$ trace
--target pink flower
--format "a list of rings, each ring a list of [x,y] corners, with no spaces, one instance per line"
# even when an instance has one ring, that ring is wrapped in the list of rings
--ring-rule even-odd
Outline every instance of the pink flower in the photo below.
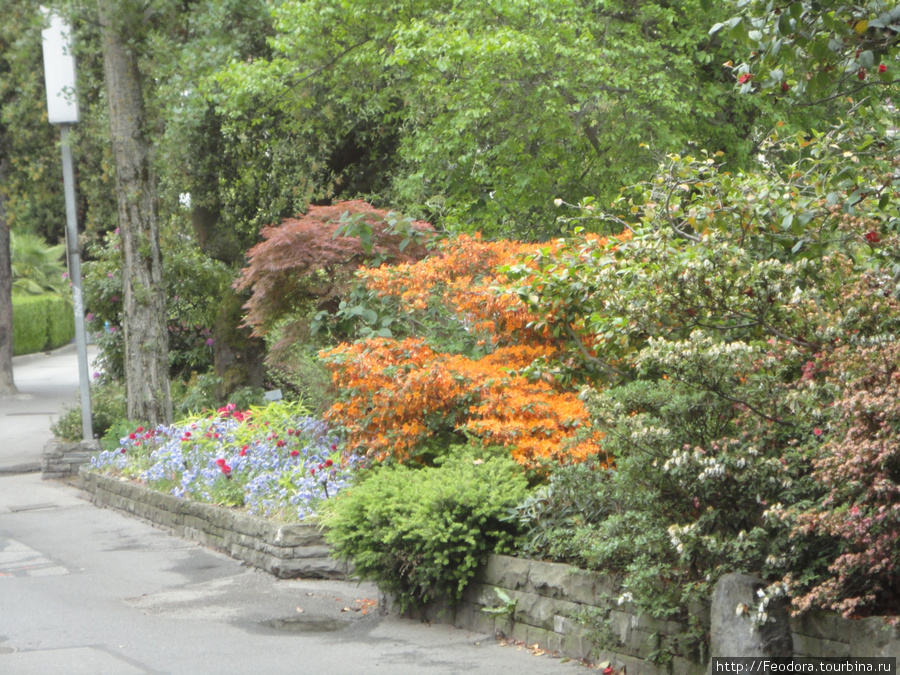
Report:
[[[822,430],[819,428],[817,427],[813,429],[813,434],[818,437],[822,435]]]
[[[752,79],[753,75],[750,73],[745,73],[738,77],[738,83],[743,84],[747,82]]]
[[[857,506],[853,506],[850,510],[850,514],[853,516],[857,516],[860,512],[858,507]]]
[[[210,338],[206,340],[206,344],[207,346],[211,346],[214,344],[214,340],[211,338]]]

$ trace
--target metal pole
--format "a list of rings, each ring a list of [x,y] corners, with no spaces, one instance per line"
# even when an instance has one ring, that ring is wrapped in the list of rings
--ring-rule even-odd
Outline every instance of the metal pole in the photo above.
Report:
[[[76,346],[78,359],[83,437],[85,441],[93,440],[92,423],[86,336],[78,238],[74,173],[71,151],[68,141],[69,124],[60,124],[66,216],[66,236],[70,281],[72,285],[74,310]]]

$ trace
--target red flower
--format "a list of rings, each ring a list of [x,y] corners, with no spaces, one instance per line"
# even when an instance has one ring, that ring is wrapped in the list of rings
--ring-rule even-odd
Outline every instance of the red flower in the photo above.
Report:
[[[280,448],[284,447],[286,445],[285,441],[281,440],[278,440],[276,444],[277,447]]]
[[[869,232],[864,235],[865,239],[871,244],[876,244],[881,241],[880,236],[878,232],[873,230]]]
[[[139,433],[144,431],[144,427],[140,426],[135,431]]]
[[[130,435],[129,433],[129,439],[133,440],[137,437],[135,433],[131,433]]]
[[[315,469],[313,468],[314,469],[310,469],[310,475],[315,475]]]
[[[231,473],[232,469],[228,464],[224,463],[220,465],[221,470],[223,474],[227,475]]]
[[[249,446],[247,445],[243,445],[240,451],[240,456],[246,456]]]
[[[300,455],[299,451],[295,449],[290,451],[290,455],[293,457],[296,457]]]
[[[885,73],[887,70],[887,66],[884,64],[880,64],[878,67],[878,72],[881,73]]]
[[[325,464],[326,467],[330,467],[333,466],[333,462],[331,459],[327,459],[324,464]]]
[[[187,431],[184,434],[184,438],[186,439],[191,437],[191,432]]]
[[[126,449],[124,447],[119,449],[121,454],[125,454],[126,453]]]
[[[753,75],[750,73],[744,73],[738,77],[738,83],[743,84],[747,82],[752,79]]]
[[[816,436],[821,436],[822,434],[822,430],[819,428],[817,427],[813,429],[813,434]]]
[[[226,461],[224,458],[220,458],[215,460],[215,463],[220,467],[226,466],[225,465]]]
[[[611,675],[614,671],[614,670],[611,666],[607,666],[603,671],[603,675]]]

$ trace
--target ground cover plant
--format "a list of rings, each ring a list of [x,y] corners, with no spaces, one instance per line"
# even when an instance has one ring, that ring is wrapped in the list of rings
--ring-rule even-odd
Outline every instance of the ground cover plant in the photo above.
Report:
[[[323,501],[332,497],[347,486],[356,459],[342,452],[339,438],[329,430],[328,425],[309,416],[303,406],[296,403],[278,402],[242,411],[230,404],[210,415],[190,417],[171,425],[161,425],[154,428],[137,427],[122,438],[119,447],[101,452],[91,463],[92,469],[111,475],[118,475],[143,482],[149,487],[187,499],[245,509],[252,514],[290,522],[313,517]]]

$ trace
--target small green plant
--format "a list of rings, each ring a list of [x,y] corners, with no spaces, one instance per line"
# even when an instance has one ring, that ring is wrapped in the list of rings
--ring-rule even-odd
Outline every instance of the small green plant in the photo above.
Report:
[[[484,613],[495,616],[510,617],[514,614],[517,603],[517,599],[511,598],[502,588],[495,588],[495,593],[501,604],[494,607],[484,607],[480,610]]]
[[[90,390],[93,434],[95,438],[104,438],[115,425],[121,425],[126,418],[126,405],[124,384],[110,380],[91,386]],[[55,436],[63,440],[72,442],[82,440],[81,406],[79,401],[75,406],[67,408],[52,426],[51,430]]]
[[[439,597],[457,603],[476,569],[490,553],[509,549],[516,536],[516,526],[503,518],[507,510],[524,498],[527,487],[521,467],[506,456],[487,457],[487,449],[456,446],[438,466],[418,468],[396,464],[372,469],[362,481],[332,502],[324,518],[328,528],[327,537],[339,558],[352,561],[359,576],[376,582],[383,591],[394,595],[403,611],[412,606],[421,606]]]

